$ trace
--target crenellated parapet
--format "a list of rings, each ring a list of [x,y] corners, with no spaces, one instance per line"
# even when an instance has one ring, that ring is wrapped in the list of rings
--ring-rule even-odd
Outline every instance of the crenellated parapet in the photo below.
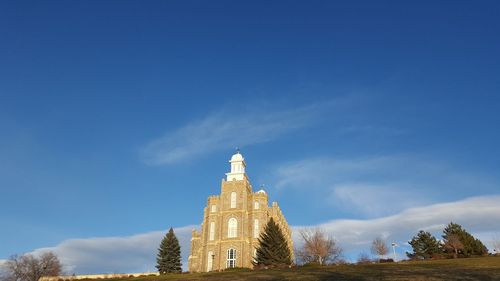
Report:
[[[292,254],[292,261],[294,258],[293,243],[292,236],[292,232],[280,208],[277,202],[272,202],[271,209],[270,207],[271,212],[271,215],[278,225],[287,239],[288,245],[289,248]]]
[[[201,251],[200,247],[201,245],[200,241],[201,235],[196,229],[192,229],[192,237],[190,243],[190,254],[188,258],[188,270],[191,272],[196,271],[196,270],[199,266],[199,256]]]

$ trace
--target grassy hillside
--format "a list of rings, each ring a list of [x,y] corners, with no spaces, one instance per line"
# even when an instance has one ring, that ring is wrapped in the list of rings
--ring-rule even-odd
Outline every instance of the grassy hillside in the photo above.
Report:
[[[319,281],[328,280],[444,280],[500,280],[500,257],[488,257],[484,258],[472,258],[466,259],[411,262],[388,264],[345,265],[322,267],[301,267],[289,269],[277,270],[244,270],[208,273],[155,276],[115,279],[110,279],[116,281],[152,281],[175,280],[205,280],[209,281],[224,280],[239,280],[243,281],[252,280],[315,280]]]

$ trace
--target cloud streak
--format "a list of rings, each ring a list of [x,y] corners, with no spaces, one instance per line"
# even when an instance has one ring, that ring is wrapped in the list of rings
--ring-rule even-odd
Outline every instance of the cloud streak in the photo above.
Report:
[[[335,237],[346,250],[347,255],[352,257],[363,250],[368,251],[372,240],[379,235],[384,238],[389,242],[393,241],[402,246],[402,250],[410,250],[406,242],[421,229],[440,235],[443,228],[451,221],[457,222],[465,227],[466,229],[484,239],[486,244],[490,243],[491,233],[500,232],[500,225],[497,224],[500,219],[500,195],[490,196],[474,197],[454,202],[434,204],[426,206],[407,209],[397,214],[380,218],[364,220],[334,220],[315,226],[324,229]],[[295,226],[295,230],[302,228]],[[296,230],[293,235],[297,236]],[[293,239],[298,240],[298,236]]]
[[[52,251],[57,254],[64,266],[64,270],[68,275],[73,273],[80,274],[115,273],[150,272],[155,270],[157,248],[167,231],[155,231],[144,233],[131,236],[119,237],[109,237],[78,239],[72,239],[66,240],[55,246],[51,247],[36,249],[33,254],[39,254],[45,251]],[[184,226],[174,230],[181,246],[183,266],[186,270],[187,267],[187,260],[191,235],[191,230],[196,226]]]
[[[390,155],[384,156],[367,157],[356,159],[345,159],[330,157],[311,158],[283,164],[273,170],[269,178],[279,179],[272,185],[278,190],[293,189],[298,191],[317,194],[333,207],[368,217],[377,217],[392,214],[407,208],[449,200],[457,200],[467,197],[496,193],[497,186],[495,182],[482,175],[477,175],[470,171],[462,171],[442,162],[426,159],[412,155]]]
[[[296,130],[309,126],[314,123],[318,116],[335,103],[327,102],[321,105],[316,104],[285,110],[271,110],[267,111],[257,110],[233,109],[211,114],[201,120],[195,121],[172,132],[168,132],[163,136],[149,142],[141,148],[141,157],[147,164],[154,165],[173,164],[191,159],[198,156],[229,147],[244,146],[271,141],[281,136]]]
[[[494,233],[500,233],[500,195],[492,196],[475,197],[453,202],[435,204],[408,209],[393,215],[373,219],[357,220],[332,220],[318,225],[298,226],[292,226],[294,243],[298,247],[301,243],[298,230],[304,227],[320,227],[335,237],[343,248],[348,258],[355,259],[358,253],[362,251],[368,251],[371,242],[376,236],[381,236],[389,242],[395,241],[402,246],[421,229],[427,230],[439,235],[444,226],[451,221],[461,224],[469,231],[481,238],[491,249],[490,239]],[[87,274],[94,273],[121,273],[142,272],[154,270],[155,260],[158,246],[166,231],[156,231],[125,237],[112,237],[65,240],[54,247],[35,249],[34,254],[49,250],[54,251],[65,265],[67,273]],[[187,269],[187,261],[191,231],[195,226],[187,226],[175,229],[176,234],[180,241],[182,251],[183,267]],[[400,258],[408,247],[400,247],[397,252]]]

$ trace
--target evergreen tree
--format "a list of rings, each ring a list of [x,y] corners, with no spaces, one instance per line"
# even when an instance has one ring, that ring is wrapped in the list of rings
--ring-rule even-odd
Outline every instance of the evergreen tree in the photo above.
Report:
[[[411,241],[407,242],[412,246],[413,253],[407,253],[408,258],[427,259],[432,258],[432,256],[441,252],[440,245],[438,241],[431,233],[421,230],[417,235],[413,237]]]
[[[182,264],[181,263],[180,246],[177,238],[174,233],[172,228],[170,228],[169,231],[162,240],[158,251],[156,268],[157,268],[160,274],[173,273],[180,273]]]
[[[466,257],[469,257],[475,255],[486,255],[488,252],[487,248],[484,245],[480,240],[475,238],[458,224],[450,222],[443,231],[443,235],[442,236],[446,245],[450,239],[458,238],[461,243],[463,247],[459,253]]]
[[[291,253],[284,235],[279,226],[275,222],[272,217],[268,222],[260,236],[258,240],[259,242],[259,246],[257,249],[254,265],[258,267],[282,267],[287,266],[292,264]]]

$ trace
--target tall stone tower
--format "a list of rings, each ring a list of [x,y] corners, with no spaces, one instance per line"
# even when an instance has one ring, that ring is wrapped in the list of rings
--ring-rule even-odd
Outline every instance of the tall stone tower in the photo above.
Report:
[[[193,230],[192,234],[190,254],[188,261],[189,272],[205,272],[235,267],[252,268],[260,233],[271,217],[279,224],[288,242],[293,257],[293,247],[290,228],[277,203],[273,202],[271,206],[268,205],[268,195],[263,189],[253,193],[251,184],[245,171],[246,165],[245,160],[238,150],[231,158],[230,162],[231,170],[221,182],[221,194],[208,197],[207,204],[204,209],[204,214],[200,232]]]

